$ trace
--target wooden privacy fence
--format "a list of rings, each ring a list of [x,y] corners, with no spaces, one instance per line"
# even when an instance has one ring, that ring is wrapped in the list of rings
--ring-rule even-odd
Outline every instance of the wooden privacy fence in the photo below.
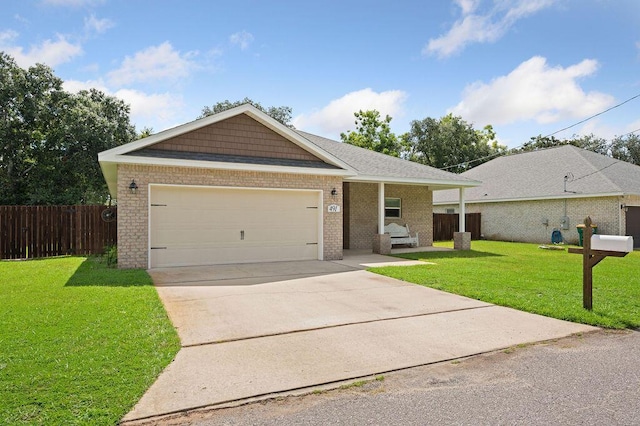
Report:
[[[79,205],[75,206],[0,206],[0,259],[18,259],[37,258],[70,254],[79,255],[99,254],[103,252],[105,246],[116,244],[117,240],[116,208],[111,207],[107,213],[102,213],[108,208],[103,205]]]
[[[452,240],[454,232],[458,232],[459,228],[459,214],[451,214],[433,213],[433,241],[445,241]],[[465,216],[466,223],[465,224],[466,231],[471,233],[472,240],[480,239],[481,235],[481,213],[466,213]]]

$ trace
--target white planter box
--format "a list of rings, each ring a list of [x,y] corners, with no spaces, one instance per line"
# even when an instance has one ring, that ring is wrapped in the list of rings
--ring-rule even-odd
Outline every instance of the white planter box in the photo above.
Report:
[[[591,250],[598,250],[622,252],[633,252],[633,237],[629,236],[601,235],[597,234],[591,237]]]

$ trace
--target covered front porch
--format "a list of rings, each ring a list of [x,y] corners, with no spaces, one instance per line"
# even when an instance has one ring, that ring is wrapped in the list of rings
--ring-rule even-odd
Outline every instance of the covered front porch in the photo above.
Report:
[[[344,208],[343,225],[343,244],[344,254],[357,250],[367,250],[374,253],[387,254],[439,250],[433,247],[433,190],[459,189],[460,232],[454,235],[454,249],[470,250],[471,233],[465,232],[465,208],[464,191],[467,186],[473,186],[466,183],[452,182],[363,181],[344,180],[343,189],[343,204]],[[410,236],[418,242],[417,247],[393,243],[400,241],[391,237],[386,227],[393,223],[406,228]]]

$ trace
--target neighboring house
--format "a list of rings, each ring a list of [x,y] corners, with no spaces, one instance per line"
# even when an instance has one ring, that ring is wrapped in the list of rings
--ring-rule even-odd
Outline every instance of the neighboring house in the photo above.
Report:
[[[499,157],[463,173],[462,176],[483,182],[478,186],[465,191],[466,212],[479,212],[482,216],[482,231],[484,238],[494,240],[550,243],[553,230],[559,229],[568,243],[577,243],[578,237],[577,226],[589,215],[598,228],[598,233],[617,235],[633,235],[636,246],[640,245],[640,167],[635,165],[572,146],[567,145],[549,149]],[[457,212],[457,192],[440,191],[434,194],[434,213]]]
[[[252,106],[246,104],[101,153],[99,161],[111,194],[118,202],[118,266],[125,268],[143,268],[308,259],[335,260],[343,258],[343,249],[372,249],[380,228],[389,223],[409,224],[412,232],[419,231],[421,245],[432,245],[432,194],[434,190],[471,187],[480,183],[465,177],[288,128]]]

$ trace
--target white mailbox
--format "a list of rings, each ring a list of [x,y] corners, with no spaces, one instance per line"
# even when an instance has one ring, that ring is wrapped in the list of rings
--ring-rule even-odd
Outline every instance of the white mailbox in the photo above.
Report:
[[[622,252],[633,252],[633,237],[629,236],[603,235],[596,234],[591,236],[591,250],[598,250]]]

